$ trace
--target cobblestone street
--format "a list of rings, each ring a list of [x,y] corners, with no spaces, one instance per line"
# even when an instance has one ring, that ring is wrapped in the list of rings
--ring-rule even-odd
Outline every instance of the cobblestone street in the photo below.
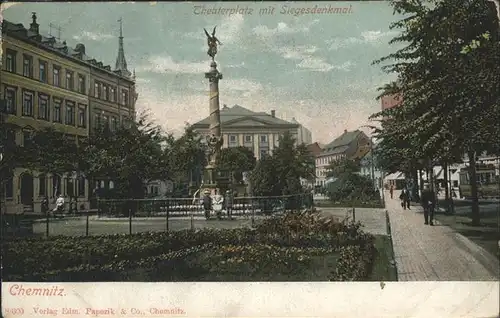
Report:
[[[435,226],[424,225],[423,209],[412,205],[411,210],[403,210],[398,199],[400,193],[394,193],[394,199],[390,199],[390,195],[386,192],[386,207],[389,214],[394,251],[399,281],[477,281],[498,280],[498,271],[493,273],[480,263],[477,256],[487,252],[466,238],[455,232],[449,227],[436,223]]]

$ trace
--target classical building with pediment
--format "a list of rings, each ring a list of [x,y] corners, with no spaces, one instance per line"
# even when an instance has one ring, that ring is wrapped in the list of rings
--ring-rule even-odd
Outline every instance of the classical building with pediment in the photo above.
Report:
[[[243,146],[247,147],[253,151],[257,160],[267,154],[272,153],[273,149],[278,145],[280,136],[287,131],[295,138],[297,143],[305,142],[299,139],[302,126],[296,122],[289,122],[277,117],[274,109],[270,113],[260,112],[255,112],[238,105],[231,107],[224,106],[220,111],[221,128],[223,137],[223,148]],[[192,128],[206,136],[209,132],[210,118],[208,117],[192,125]]]

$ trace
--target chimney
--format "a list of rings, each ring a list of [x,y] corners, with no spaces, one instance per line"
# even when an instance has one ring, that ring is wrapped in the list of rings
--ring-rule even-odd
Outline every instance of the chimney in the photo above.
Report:
[[[37,24],[36,19],[37,19],[36,12],[32,12],[32,23],[30,24],[30,28],[29,30],[34,33],[39,34],[39,24]]]
[[[275,110],[271,110],[271,115],[274,119],[275,115]]]

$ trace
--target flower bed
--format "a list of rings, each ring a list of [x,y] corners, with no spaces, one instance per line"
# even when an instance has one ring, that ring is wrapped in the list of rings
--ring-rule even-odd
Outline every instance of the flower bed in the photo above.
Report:
[[[188,230],[174,232],[82,237],[52,237],[45,239],[27,239],[2,242],[3,278],[7,281],[115,281],[127,280],[150,281],[229,280],[285,280],[289,276],[301,281],[317,260],[335,254],[336,265],[329,269],[329,273],[323,280],[362,280],[369,275],[374,256],[373,236],[362,232],[359,224],[342,224],[329,219],[323,219],[311,212],[288,214],[266,220],[253,229],[242,229],[220,230],[216,229]]]

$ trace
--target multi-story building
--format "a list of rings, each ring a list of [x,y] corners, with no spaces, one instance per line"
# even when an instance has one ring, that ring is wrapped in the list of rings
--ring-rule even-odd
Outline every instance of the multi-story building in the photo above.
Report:
[[[135,104],[138,97],[135,87],[135,70],[133,74],[128,70],[124,50],[124,46],[122,25],[120,20],[120,30],[117,57],[114,70],[108,65],[103,65],[103,63],[91,58],[85,56],[85,48],[82,44],[78,44],[77,48],[82,57],[85,57],[87,62],[91,65],[90,72],[89,109],[90,125],[89,129],[90,138],[97,128],[107,127],[112,131],[117,129],[119,125],[135,119]],[[95,189],[109,189],[113,187],[113,181],[107,179],[103,180],[93,180],[92,189],[90,196],[94,196],[96,193]]]
[[[316,156],[316,185],[321,186],[325,184],[327,178],[328,168],[331,162],[337,160],[345,158],[352,159],[360,159],[365,156],[367,152],[369,152],[371,143],[370,139],[366,134],[359,130],[349,132],[346,129],[343,134],[328,144],[324,146],[320,154]]]
[[[93,124],[89,112],[93,104],[89,97],[91,85],[95,82],[96,75],[104,72],[114,79],[117,89],[129,89],[129,96],[136,96],[132,79],[127,78],[122,69],[112,72],[100,62],[96,62],[85,54],[84,44],[78,44],[73,50],[65,41],[61,42],[52,37],[43,36],[40,32],[36,14],[33,12],[31,25],[27,30],[21,23],[17,24],[4,20],[2,24],[2,63],[0,81],[0,96],[4,105],[4,125],[9,126],[7,138],[22,146],[29,140],[30,133],[35,130],[51,127],[74,138],[77,143],[80,138],[89,138],[89,129]],[[53,198],[60,193],[68,197],[77,197],[77,206],[86,208],[91,191],[88,181],[83,176],[77,177],[75,173],[60,175],[49,175],[16,167],[11,178],[7,178],[3,184],[4,212],[9,213],[34,212],[39,214],[41,200],[45,197]],[[135,99],[128,101],[127,114],[131,113]],[[115,114],[122,114],[118,110]],[[123,42],[120,36],[121,47]]]
[[[287,130],[297,142],[297,137],[299,124],[286,121],[277,117],[274,110],[269,113],[262,112],[254,112],[238,105],[231,107],[224,106],[220,112],[221,127],[223,138],[223,147],[232,147],[245,146],[252,150],[257,160],[268,154],[272,153],[273,149],[279,144],[279,139]],[[192,125],[192,128],[203,135],[209,135],[210,118],[208,117]]]
[[[315,158],[322,153],[322,146],[320,143],[316,142],[307,145],[307,149],[313,158]],[[315,174],[313,179],[301,179],[301,184],[304,186],[309,186],[313,187],[316,183],[316,176]],[[316,159],[314,162],[314,173],[316,173]]]
[[[300,123],[295,118],[292,118],[291,122],[294,123],[298,124],[299,126],[297,130],[297,140],[298,144],[304,144],[308,145],[312,143],[312,135],[310,130]]]
[[[138,96],[135,90],[135,75],[128,70],[124,52],[122,25],[120,25],[120,31],[118,53],[114,70],[108,65],[103,65],[103,63],[91,58],[87,60],[92,66],[90,74],[91,92],[89,98],[91,121],[91,132],[96,128],[106,126],[112,130],[117,128],[119,124],[129,120],[133,120],[135,116],[135,103]],[[77,48],[82,55],[85,56],[85,46],[78,44]]]

